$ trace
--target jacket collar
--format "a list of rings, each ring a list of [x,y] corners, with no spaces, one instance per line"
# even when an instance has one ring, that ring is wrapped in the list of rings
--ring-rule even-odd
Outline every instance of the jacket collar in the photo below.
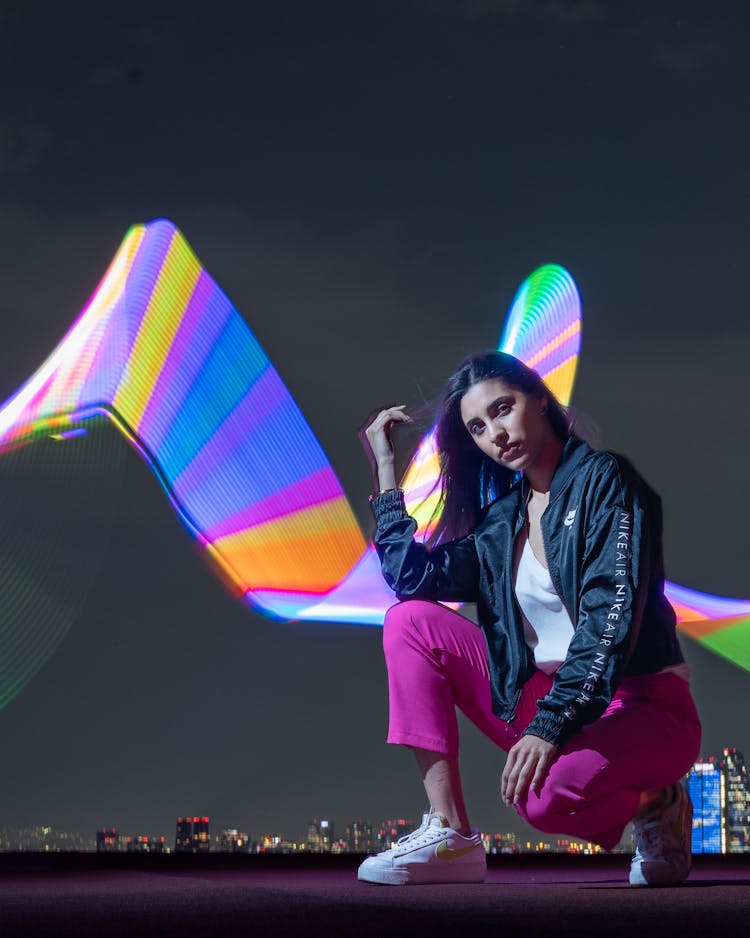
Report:
[[[561,491],[565,490],[570,479],[580,464],[591,451],[591,447],[580,438],[570,435],[565,443],[560,460],[553,476],[550,488],[550,502],[554,501]],[[524,476],[520,481],[521,511],[525,515],[525,505],[529,490],[529,484]]]
[[[550,501],[554,500],[567,486],[570,479],[581,463],[592,451],[590,446],[583,440],[574,436],[570,436],[564,446],[560,462],[552,479],[550,490]]]

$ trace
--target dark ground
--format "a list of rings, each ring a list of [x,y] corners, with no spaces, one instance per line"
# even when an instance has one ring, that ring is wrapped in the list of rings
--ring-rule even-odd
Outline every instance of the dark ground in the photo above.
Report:
[[[750,855],[697,858],[689,882],[679,888],[637,889],[626,886],[627,857],[620,855],[597,857],[546,856],[492,857],[485,885],[461,886],[377,887],[356,882],[356,856],[312,858],[211,855],[207,857],[0,854],[0,934],[5,938],[20,936],[192,936],[350,935],[394,938],[423,932],[432,936],[491,935],[598,935],[665,936],[694,934],[747,935],[750,927]]]

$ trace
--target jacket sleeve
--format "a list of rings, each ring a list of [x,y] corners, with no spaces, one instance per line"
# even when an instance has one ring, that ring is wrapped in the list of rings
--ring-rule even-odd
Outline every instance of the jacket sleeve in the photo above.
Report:
[[[394,491],[381,494],[372,499],[372,506],[377,525],[374,540],[375,547],[380,558],[383,575],[387,583],[400,597],[418,598],[462,602],[476,601],[478,597],[479,567],[473,533],[430,550],[413,538],[418,524],[406,512],[402,491]]]
[[[638,497],[634,480],[626,478],[614,456],[602,454],[607,462],[592,484],[580,573],[580,598],[574,632],[565,660],[555,674],[551,691],[538,701],[537,712],[523,733],[538,736],[559,746],[586,724],[594,721],[606,710],[621,679],[625,665],[638,637],[648,588],[650,556],[650,539],[646,515]]]

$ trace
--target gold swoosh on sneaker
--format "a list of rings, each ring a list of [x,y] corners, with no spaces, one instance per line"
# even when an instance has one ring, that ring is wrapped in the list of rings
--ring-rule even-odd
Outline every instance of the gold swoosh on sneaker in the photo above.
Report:
[[[476,844],[472,844],[467,847],[454,849],[449,847],[447,841],[443,841],[436,847],[436,855],[439,859],[446,860],[456,859],[471,852],[476,849]]]

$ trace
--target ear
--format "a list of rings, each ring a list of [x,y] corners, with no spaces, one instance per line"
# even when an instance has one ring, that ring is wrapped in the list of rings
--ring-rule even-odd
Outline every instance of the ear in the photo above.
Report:
[[[546,415],[548,410],[549,398],[547,394],[542,394],[540,397],[540,415]]]

